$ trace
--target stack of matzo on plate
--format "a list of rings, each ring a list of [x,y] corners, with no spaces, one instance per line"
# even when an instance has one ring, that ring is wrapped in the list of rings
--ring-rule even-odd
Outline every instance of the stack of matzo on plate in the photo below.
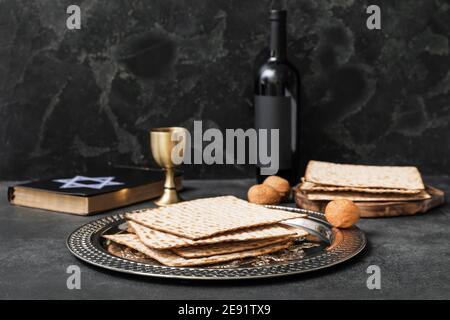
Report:
[[[305,195],[308,200],[317,200],[319,201],[341,199],[343,198],[358,202],[413,201],[429,199],[430,195],[426,192],[420,173],[416,167],[404,166],[374,166],[343,164],[339,164],[317,161],[309,161],[306,171],[299,188]]]
[[[282,210],[270,209],[241,200],[232,196],[223,196],[195,200],[158,208],[127,214],[128,224],[128,233],[109,235],[103,235],[109,240],[135,250],[165,265],[172,266],[195,266],[213,264],[262,255],[285,249],[291,245],[295,239],[304,237],[308,234],[301,229],[279,223],[285,220],[302,217],[298,214]]]

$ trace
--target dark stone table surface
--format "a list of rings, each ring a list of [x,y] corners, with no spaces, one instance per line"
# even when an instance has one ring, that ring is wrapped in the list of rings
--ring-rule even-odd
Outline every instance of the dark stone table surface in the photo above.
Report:
[[[309,274],[266,280],[223,282],[200,282],[154,279],[125,275],[92,267],[78,260],[70,254],[65,245],[65,239],[75,228],[91,220],[111,214],[111,212],[89,217],[69,215],[11,206],[6,202],[6,188],[12,182],[1,182],[0,187],[1,196],[0,207],[0,299],[190,299],[383,299],[450,298],[450,205],[446,204],[425,214],[409,217],[366,219],[359,222],[358,226],[366,232],[369,242],[367,250],[361,255],[346,263],[329,269]],[[186,190],[182,193],[185,200],[199,197],[229,194],[244,197],[248,187],[252,182],[248,180],[194,180],[185,182]],[[81,269],[81,290],[68,290],[66,284],[67,276],[66,267],[77,264]],[[369,265],[378,265],[381,269],[381,290],[369,290],[366,285],[368,275],[366,271]],[[426,177],[426,182],[444,190],[447,195],[450,191],[450,177]],[[148,202],[132,207],[137,208],[152,205]],[[112,211],[119,212],[126,209]]]

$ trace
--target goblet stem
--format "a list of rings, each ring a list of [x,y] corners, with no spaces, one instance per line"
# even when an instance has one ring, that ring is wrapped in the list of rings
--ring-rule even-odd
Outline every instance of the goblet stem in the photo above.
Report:
[[[165,171],[166,177],[165,175],[164,191],[162,196],[156,201],[155,200],[155,204],[159,206],[163,206],[172,204],[180,202],[181,200],[177,192],[175,183],[174,178],[174,172],[173,168],[166,168]]]
[[[166,168],[165,171],[165,179],[164,188],[167,189],[174,189],[176,188],[174,178],[174,169],[172,168]]]

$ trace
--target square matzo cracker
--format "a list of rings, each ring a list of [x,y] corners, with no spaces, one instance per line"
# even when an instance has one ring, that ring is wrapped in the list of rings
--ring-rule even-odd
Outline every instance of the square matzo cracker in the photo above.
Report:
[[[185,258],[195,258],[212,256],[245,251],[259,248],[274,244],[285,242],[291,238],[282,237],[284,238],[276,238],[263,240],[249,241],[232,242],[211,244],[207,245],[195,246],[189,247],[177,248],[171,249],[174,253]]]
[[[374,188],[420,189],[421,190],[425,189],[420,173],[416,167],[406,166],[374,166],[330,163],[331,162],[310,161],[305,172],[305,181],[336,186]]]
[[[121,244],[140,252],[164,265],[171,266],[186,267],[191,266],[206,265],[229,261],[262,255],[286,249],[290,246],[291,242],[289,241],[282,243],[275,244],[260,248],[233,253],[213,256],[189,259],[179,256],[171,251],[169,250],[158,250],[149,248],[142,243],[136,235],[132,234],[117,234],[115,235],[104,235],[103,237],[119,244]]]
[[[250,203],[232,196],[221,196],[223,197],[207,198],[183,202],[168,206],[136,213],[126,214],[127,218],[145,226],[158,230],[194,240],[211,237],[223,233],[246,228],[258,226],[274,224],[281,221],[306,216],[301,214],[281,210],[269,209],[259,205]]]
[[[300,190],[309,192],[310,191],[323,191],[330,192],[339,191],[337,192],[344,191],[348,191],[361,192],[373,194],[383,194],[387,193],[394,194],[392,193],[399,194],[418,194],[423,190],[415,189],[409,189],[387,188],[370,188],[354,187],[332,186],[323,184],[319,184],[311,182],[306,181],[302,177],[302,181],[299,187]]]
[[[398,201],[415,201],[429,199],[432,197],[425,191],[420,192],[422,193],[416,194],[379,194],[355,192],[331,192],[319,191],[317,192],[312,192],[306,193],[307,200],[312,200],[327,201],[339,199],[346,199],[359,202],[375,202]]]
[[[138,236],[141,241],[148,247],[156,249],[167,249],[191,246],[195,246],[211,244],[255,240],[262,240],[276,238],[287,237],[296,235],[300,237],[303,234],[297,234],[303,230],[285,225],[283,226],[279,224],[242,229],[226,233],[213,237],[196,240],[186,238],[160,231],[149,228],[132,221],[128,222],[131,231]]]

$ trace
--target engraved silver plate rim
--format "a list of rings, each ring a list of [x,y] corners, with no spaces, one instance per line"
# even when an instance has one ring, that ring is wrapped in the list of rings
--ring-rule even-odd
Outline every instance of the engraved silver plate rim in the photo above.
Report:
[[[101,268],[124,273],[153,277],[198,280],[232,280],[266,278],[285,276],[309,272],[331,267],[355,257],[365,248],[367,241],[365,234],[355,226],[349,229],[338,229],[342,236],[338,244],[332,243],[337,240],[335,238],[327,249],[316,255],[295,261],[258,267],[218,268],[188,267],[172,267],[138,262],[118,257],[97,248],[93,239],[102,230],[114,223],[124,220],[124,214],[117,214],[89,222],[72,232],[67,239],[66,244],[70,252],[82,261]],[[319,221],[331,231],[331,226],[327,223],[323,214],[318,212],[303,209],[280,206],[265,206],[270,208],[290,211],[308,215],[308,219]]]

